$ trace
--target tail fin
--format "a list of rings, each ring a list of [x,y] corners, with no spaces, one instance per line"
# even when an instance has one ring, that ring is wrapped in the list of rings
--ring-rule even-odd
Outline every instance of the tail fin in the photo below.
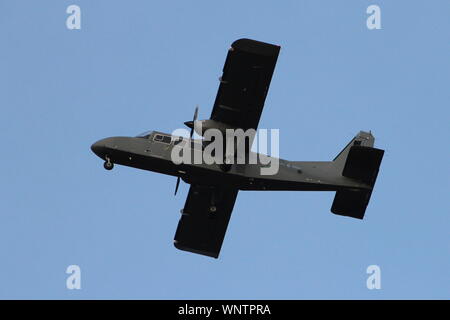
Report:
[[[348,189],[337,191],[332,206],[331,211],[336,214],[346,216],[363,219],[377,176],[384,152],[384,150],[374,148],[374,136],[369,132],[360,131],[358,135],[350,141],[350,142],[338,155],[333,161],[337,170],[341,171],[342,176],[354,179],[369,185],[372,189],[360,190],[356,190]]]

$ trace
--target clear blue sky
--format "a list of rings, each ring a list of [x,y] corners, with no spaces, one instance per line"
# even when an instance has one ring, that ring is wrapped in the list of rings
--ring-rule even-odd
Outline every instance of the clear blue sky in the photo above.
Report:
[[[4,0],[0,2],[0,133],[2,142],[0,164],[0,298],[146,298],[157,299],[238,298],[291,299],[314,298],[450,298],[450,212],[449,207],[450,175],[449,162],[450,112],[450,1],[399,1],[130,1],[22,1]],[[91,151],[90,144],[103,137],[135,134],[151,129],[170,132],[191,118],[196,104],[200,104],[200,119],[209,117],[228,46],[241,36],[277,44],[282,48],[259,128],[280,128],[280,157],[292,160],[331,160],[359,130],[371,130],[376,138],[376,146],[386,150],[374,193],[363,221],[330,214],[333,192],[240,192],[219,260],[175,250],[172,242],[189,185],[183,184],[174,198],[175,178],[119,166],[107,173],[101,162]],[[65,269],[74,263],[82,269],[82,290],[67,290]],[[82,13],[81,31],[66,29],[66,8],[71,4],[80,5]],[[367,30],[366,9],[371,3],[381,6],[382,30]],[[373,264],[381,266],[382,290],[366,289],[366,267]]]

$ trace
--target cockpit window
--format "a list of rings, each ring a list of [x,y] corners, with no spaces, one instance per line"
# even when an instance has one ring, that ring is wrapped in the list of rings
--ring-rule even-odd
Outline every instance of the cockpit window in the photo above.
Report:
[[[168,144],[170,144],[172,140],[171,137],[172,136],[168,136],[160,134],[156,134],[153,138],[154,141],[160,142]]]

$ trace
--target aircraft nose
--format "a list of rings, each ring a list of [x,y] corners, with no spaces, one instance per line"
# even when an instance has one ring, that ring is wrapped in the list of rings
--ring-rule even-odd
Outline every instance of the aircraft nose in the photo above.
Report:
[[[91,149],[95,154],[101,158],[103,158],[105,154],[106,150],[106,146],[105,141],[107,139],[102,139],[92,144]]]

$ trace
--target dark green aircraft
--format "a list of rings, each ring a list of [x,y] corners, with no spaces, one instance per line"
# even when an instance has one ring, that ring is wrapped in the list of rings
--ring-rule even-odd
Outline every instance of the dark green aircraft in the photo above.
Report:
[[[205,146],[204,140],[189,139],[154,131],[134,137],[110,137],[94,143],[91,148],[94,153],[105,161],[103,166],[110,171],[117,164],[156,172],[178,177],[175,190],[175,195],[181,179],[191,185],[175,235],[174,244],[176,248],[216,258],[218,257],[237,195],[239,190],[247,190],[332,191],[336,192],[331,210],[334,214],[363,219],[375,183],[384,152],[374,147],[374,138],[370,132],[359,132],[337,156],[331,161],[306,162],[277,159],[279,164],[276,174],[263,176],[262,169],[267,165],[260,162],[255,163],[231,164],[225,162],[220,164],[194,163],[175,164],[172,157],[172,152],[175,147],[186,143],[189,150],[204,150]],[[259,121],[279,52],[279,46],[248,39],[241,39],[234,42],[228,52],[210,119],[197,121],[197,109],[194,115],[194,120],[185,123],[191,130],[191,138],[197,123],[208,129],[219,129],[222,133],[226,129],[257,129]],[[252,153],[247,142],[245,151],[247,155]],[[200,136],[205,132],[199,130]]]

